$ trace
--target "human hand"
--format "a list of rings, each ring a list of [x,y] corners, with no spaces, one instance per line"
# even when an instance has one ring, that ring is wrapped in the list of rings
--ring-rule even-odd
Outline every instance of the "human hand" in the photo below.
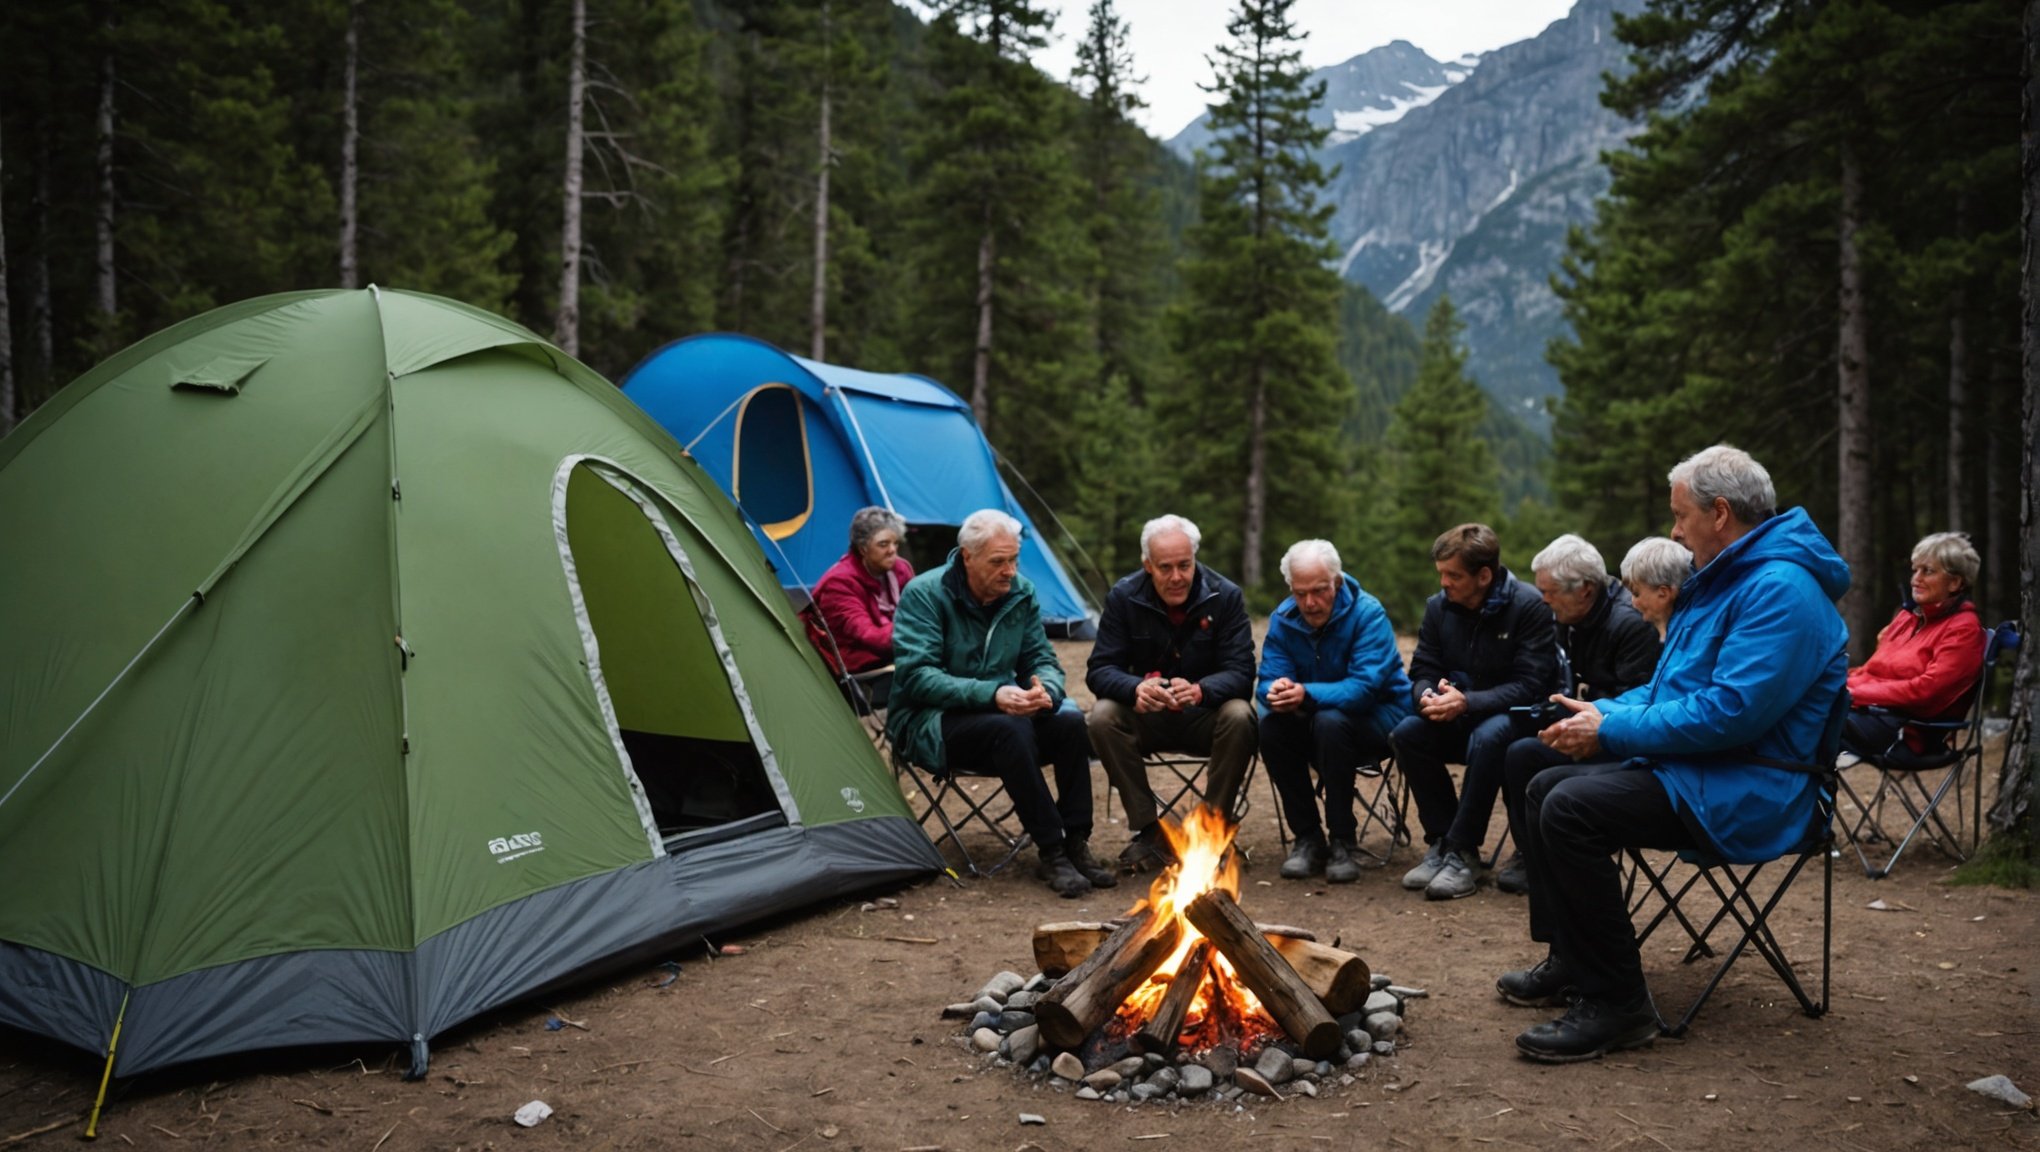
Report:
[[[1165,680],[1158,676],[1149,676],[1137,685],[1135,697],[1135,710],[1140,713],[1153,713],[1172,709],[1174,705],[1174,697]]]
[[[1200,683],[1186,679],[1178,678],[1168,682],[1172,699],[1172,709],[1177,710],[1198,705],[1202,699],[1203,693]]]
[[[1305,699],[1306,693],[1301,685],[1283,676],[1270,684],[1265,698],[1271,710],[1281,712],[1289,712],[1297,710]]]
[[[1419,705],[1419,713],[1432,722],[1446,723],[1455,720],[1465,712],[1467,706],[1464,694],[1448,681],[1440,680],[1434,690],[1425,696]]]
[[[1030,693],[1014,685],[1002,685],[996,690],[994,701],[997,708],[1003,713],[1014,716],[1027,716],[1035,711]]]
[[[1572,756],[1577,760],[1587,760],[1599,754],[1598,732],[1603,716],[1592,704],[1572,698],[1556,694],[1551,697],[1552,701],[1569,710],[1571,714],[1541,731],[1538,738],[1553,749]]]

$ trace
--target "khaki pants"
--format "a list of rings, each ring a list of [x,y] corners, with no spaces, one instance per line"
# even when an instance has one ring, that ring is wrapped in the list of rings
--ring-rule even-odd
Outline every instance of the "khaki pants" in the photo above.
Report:
[[[1093,750],[1103,764],[1112,785],[1120,792],[1130,832],[1140,831],[1158,820],[1158,806],[1146,775],[1143,755],[1156,752],[1175,752],[1207,758],[1203,792],[1209,803],[1230,814],[1257,745],[1254,706],[1247,700],[1230,700],[1217,708],[1143,713],[1112,700],[1098,699],[1087,720]]]

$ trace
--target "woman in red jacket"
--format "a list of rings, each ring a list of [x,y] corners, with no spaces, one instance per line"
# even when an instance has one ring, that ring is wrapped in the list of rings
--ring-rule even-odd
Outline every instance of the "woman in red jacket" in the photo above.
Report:
[[[915,576],[912,566],[898,555],[905,528],[902,518],[884,507],[866,507],[851,519],[849,551],[811,588],[815,614],[810,616],[810,636],[830,664],[847,672],[862,672],[893,661],[893,617],[901,589]],[[818,615],[821,628],[814,626]]]
[[[1902,607],[1880,635],[1872,658],[1847,674],[1853,709],[1845,725],[1845,744],[1856,752],[1877,755],[1892,747],[1903,726],[1901,718],[1864,711],[1874,705],[1917,719],[1937,720],[1959,717],[1965,709],[1983,663],[1987,636],[1969,596],[1981,562],[1965,533],[1938,533],[1922,539],[1912,552],[1911,603]],[[1927,750],[1927,741],[1918,730],[1905,731],[1906,743],[1915,753]]]

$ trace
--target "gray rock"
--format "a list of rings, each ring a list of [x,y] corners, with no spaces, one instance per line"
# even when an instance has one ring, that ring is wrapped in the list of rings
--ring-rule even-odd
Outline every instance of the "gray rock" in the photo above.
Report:
[[[1291,1068],[1291,1079],[1297,1079],[1318,1073],[1318,1062],[1304,1057],[1297,1057],[1292,1059]]]
[[[1015,1031],[1007,1039],[1007,1053],[1016,1064],[1028,1065],[1034,1061],[1039,1050],[1039,1026],[1031,1025]]]
[[[1214,1083],[1214,1078],[1211,1070],[1199,1064],[1187,1064],[1180,1068],[1178,1090],[1185,1097],[1197,1096],[1210,1091]]]
[[[1371,977],[1371,985],[1372,989],[1377,991],[1384,990],[1392,984],[1392,979],[1387,975],[1380,973],[1373,973]]]
[[[1045,1125],[1047,1122],[1045,1117],[1035,1114],[1022,1112],[1018,1116],[1018,1120],[1021,1125]]]
[[[1144,1072],[1152,1072],[1167,1066],[1169,1062],[1165,1057],[1157,1053],[1148,1053],[1143,1058]]]
[[[1083,1086],[1078,1088],[1075,1094],[1075,1098],[1085,1100],[1100,1100],[1104,1098],[1097,1090],[1087,1086]]]
[[[999,1047],[1002,1038],[996,1030],[989,1028],[979,1028],[972,1035],[972,1046],[978,1051],[988,1053],[995,1053]]]
[[[1276,1086],[1254,1069],[1240,1068],[1235,1073],[1234,1077],[1238,1087],[1249,1092],[1279,1100],[1283,1098]]]
[[[1288,1082],[1295,1074],[1292,1057],[1286,1052],[1271,1045],[1263,1050],[1253,1069],[1262,1078],[1272,1085],[1278,1085]]]
[[[1358,1051],[1345,1061],[1344,1066],[1349,1069],[1354,1070],[1364,1069],[1371,1059],[1371,1051]]]
[[[1223,1079],[1233,1076],[1238,1064],[1239,1055],[1236,1049],[1230,1046],[1217,1046],[1205,1053],[1201,1058],[1202,1065],[1209,1069],[1215,1077]]]
[[[1035,1024],[1035,1016],[1028,1012],[1008,1010],[999,1014],[994,1026],[1003,1032],[1012,1032]]]
[[[1009,995],[1005,1002],[1005,1007],[1010,1010],[1026,1010],[1031,1008],[1039,998],[1039,994],[1031,992],[1021,991]]]
[[[1354,1029],[1346,1033],[1345,1040],[1348,1046],[1354,1051],[1365,1051],[1373,1044],[1373,1037],[1363,1027]]]
[[[1387,991],[1403,1000],[1428,998],[1427,990],[1420,988],[1396,985],[1388,985]]]
[[[1144,1073],[1146,1067],[1144,1058],[1139,1056],[1129,1056],[1118,1061],[1108,1067],[1119,1074],[1122,1080],[1132,1079]]]
[[[1382,1012],[1369,1015],[1366,1022],[1366,1028],[1369,1034],[1379,1041],[1391,1040],[1402,1028],[1401,1017],[1391,1012]]]
[[[1291,1086],[1293,1092],[1298,1092],[1314,1099],[1318,1093],[1317,1085],[1309,1080],[1298,1080]]]
[[[1356,1078],[1350,1074],[1340,1075],[1339,1081],[1342,1087],[1349,1087],[1356,1083]]]
[[[1138,1101],[1144,1101],[1160,1098],[1166,1094],[1166,1090],[1147,1083],[1135,1084],[1129,1091],[1131,1098]]]
[[[1975,1080],[1967,1085],[1970,1090],[2020,1109],[2030,1109],[2033,1105],[2032,1098],[2017,1088],[2009,1078],[2001,1074]]]
[[[1148,1086],[1154,1087],[1160,1095],[1176,1090],[1181,1080],[1181,1075],[1177,1070],[1171,1067],[1165,1067],[1154,1072],[1144,1083]]]
[[[1314,1070],[1316,1074],[1321,1077],[1330,1075],[1335,1069],[1336,1062],[1332,1061],[1319,1061]],[[1337,1062],[1343,1062],[1344,1057],[1342,1055]]]
[[[1124,1090],[1116,1090],[1105,1097],[1105,1099],[1111,1102],[1118,1103],[1125,1103],[1129,1098],[1128,1093]]]
[[[1123,1081],[1122,1074],[1111,1068],[1105,1068],[1091,1073],[1083,1077],[1083,1083],[1101,1092],[1106,1092],[1117,1088]]]
[[[973,1032],[985,1028],[997,1028],[1001,1013],[997,1012],[980,1011],[975,1014],[968,1026],[969,1030]]]
[[[1000,971],[977,993],[977,999],[991,998],[1003,1004],[1006,998],[1023,987],[1025,980],[1016,973],[1009,971]]]
[[[1376,991],[1369,994],[1362,1010],[1363,1016],[1371,1016],[1381,1012],[1400,1013],[1400,1001],[1392,994],[1386,991]]]
[[[1046,1074],[1049,1070],[1051,1061],[1049,1056],[1045,1053],[1038,1053],[1029,1065],[1029,1071],[1036,1076]]]
[[[967,1019],[975,1015],[979,1010],[975,1003],[959,1003],[946,1006],[942,1011],[941,1016],[946,1019]]]
[[[1054,1074],[1070,1081],[1081,1081],[1086,1073],[1082,1062],[1074,1053],[1064,1052],[1053,1057],[1051,1068]]]
[[[1372,1052],[1378,1055],[1391,1055],[1395,1050],[1394,1042],[1390,1040],[1378,1040],[1372,1046]]]
[[[1000,1000],[989,996],[979,996],[974,1000],[973,1005],[975,1011],[980,1012],[990,1013],[995,1015],[1004,1010],[1004,1006]]]
[[[980,1066],[987,1069],[1011,1063],[997,1051],[983,1052],[980,1059]]]
[[[1054,982],[1044,973],[1037,973],[1022,986],[1022,991],[1037,994],[1045,991]]]

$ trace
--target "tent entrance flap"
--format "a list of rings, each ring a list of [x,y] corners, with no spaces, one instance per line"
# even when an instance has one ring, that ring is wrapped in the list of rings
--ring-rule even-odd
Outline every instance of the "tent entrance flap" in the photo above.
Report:
[[[703,616],[702,594],[679,569],[643,508],[586,465],[573,468],[566,494],[567,538],[599,657],[601,681],[609,693],[621,738],[661,836],[672,837],[765,815],[778,816],[782,809]]]

